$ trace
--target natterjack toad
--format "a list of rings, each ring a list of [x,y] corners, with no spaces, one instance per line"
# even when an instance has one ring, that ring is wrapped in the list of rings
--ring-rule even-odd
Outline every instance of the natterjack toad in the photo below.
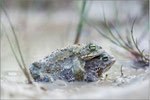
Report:
[[[98,80],[98,79],[101,75],[103,73],[110,69],[112,65],[113,65],[115,61],[114,57],[113,57],[104,51],[101,46],[91,42],[92,43],[84,44],[75,44],[59,50],[57,50],[53,52],[48,56],[47,56],[43,59],[37,62],[35,62],[31,64],[29,69],[34,80],[38,82],[52,82],[58,79],[68,81],[68,82],[79,81],[93,82]]]

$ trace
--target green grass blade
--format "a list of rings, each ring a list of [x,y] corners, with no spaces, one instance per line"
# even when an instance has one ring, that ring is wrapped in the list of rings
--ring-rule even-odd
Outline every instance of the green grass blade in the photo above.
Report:
[[[8,35],[6,31],[5,30],[4,26],[1,22],[3,28],[2,28],[4,32],[4,33],[6,36],[10,46],[12,52],[18,64],[22,71],[23,71],[23,68],[17,56],[12,44]]]
[[[8,35],[3,24],[1,23],[3,27],[4,33],[5,34],[10,46],[12,52],[19,66],[26,77],[28,81],[28,83],[32,83],[31,78],[27,70],[28,69],[23,68],[23,67],[18,58],[12,44]]]
[[[2,8],[6,16],[11,27],[12,32],[15,39],[15,40],[17,47],[17,48],[19,52],[20,57],[24,68],[26,69],[26,67],[23,57],[20,47],[18,39],[13,26],[11,21],[8,15],[6,10],[5,10],[3,6],[2,7]]]
[[[131,32],[131,37],[134,44],[139,53],[145,60],[150,61],[149,59],[144,56],[142,51],[139,49],[137,42],[137,40],[135,41],[133,34],[133,30],[134,24],[136,20],[136,17],[132,25]]]
[[[120,30],[120,26],[119,15],[118,17],[119,12],[117,7],[117,3],[118,2],[114,1],[114,5],[115,15],[115,20],[116,24],[115,25],[117,28],[114,27],[114,24],[113,27],[115,30],[117,35],[120,39],[120,42],[121,40],[124,45],[128,45],[120,34],[121,33]]]
[[[109,32],[112,37],[115,41],[119,43],[120,46],[128,51],[130,51],[128,47],[124,46],[120,41],[120,40],[117,39],[112,32],[108,24],[107,25],[106,17],[104,12],[104,8],[103,11],[104,21]]]
[[[11,28],[13,35],[15,39],[15,43],[16,43],[19,54],[21,61],[21,62],[19,60],[16,54],[10,41],[10,39],[8,35],[6,35],[6,36],[8,40],[12,51],[17,61],[17,62],[19,65],[24,74],[28,81],[28,83],[32,84],[32,81],[29,73],[26,67],[23,57],[20,47],[18,39],[13,26],[9,17],[6,10],[5,9],[2,4],[1,2],[0,8],[1,7],[3,11],[7,18]],[[22,62],[22,64],[20,63]]]
[[[144,30],[140,36],[139,35],[138,42],[138,46],[141,42],[145,37],[145,35],[146,37],[149,32],[150,27],[149,26],[149,18],[146,24],[146,26]]]
[[[80,19],[77,30],[77,33],[74,44],[77,44],[79,41],[81,34],[83,26],[83,21],[84,23],[83,16],[85,14],[86,0],[83,0],[82,4],[83,2],[81,12]]]
[[[118,44],[109,37],[106,35],[104,34],[106,33],[104,33],[97,28],[91,21],[84,17],[84,19],[88,25],[92,27],[100,34],[104,37],[109,40],[113,43],[119,46],[121,45]]]
[[[127,44],[123,38],[120,34],[120,31],[119,33],[118,28],[115,28],[113,24],[112,24],[115,31],[116,31],[117,35],[122,42],[122,44],[123,42],[125,46]]]

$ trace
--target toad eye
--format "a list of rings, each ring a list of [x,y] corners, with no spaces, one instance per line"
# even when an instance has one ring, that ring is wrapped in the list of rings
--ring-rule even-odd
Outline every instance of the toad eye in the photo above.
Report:
[[[104,62],[108,61],[108,57],[102,57],[102,59]]]
[[[96,46],[94,45],[89,45],[89,49],[92,50],[96,50]]]

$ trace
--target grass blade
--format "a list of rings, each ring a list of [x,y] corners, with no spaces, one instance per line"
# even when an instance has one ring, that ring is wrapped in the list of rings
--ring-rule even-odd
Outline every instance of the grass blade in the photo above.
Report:
[[[82,30],[83,26],[83,21],[84,23],[83,16],[85,13],[86,2],[88,1],[84,0],[83,1],[81,12],[80,19],[77,30],[77,33],[74,44],[77,44],[79,42]]]
[[[128,48],[121,43],[114,35],[111,30],[108,24],[107,25],[106,17],[104,12],[104,8],[103,10],[103,12],[104,20],[105,24],[110,34],[115,41],[119,43],[120,46],[128,51],[130,51],[129,48]]]
[[[5,30],[3,23],[2,25],[3,29],[2,27],[3,31],[5,31],[4,33],[6,36],[10,46],[12,52],[18,64],[22,71],[23,69],[23,68],[17,56],[12,44],[9,37],[7,33]]]
[[[18,50],[21,61],[21,63],[19,60],[14,49],[12,45],[9,37],[7,33],[6,34],[7,39],[10,45],[12,51],[19,66],[23,72],[28,81],[28,83],[32,84],[32,81],[29,73],[26,67],[23,57],[20,47],[18,39],[16,34],[12,23],[7,13],[7,12],[3,6],[1,2],[0,8],[1,7],[8,20],[9,23],[14,37],[15,38],[15,42],[17,46],[17,50]]]
[[[8,35],[3,24],[1,23],[3,27],[2,29],[4,30],[4,34],[5,34],[10,46],[12,52],[19,66],[26,77],[28,81],[28,83],[32,84],[32,82],[29,74],[27,70],[27,69],[24,68],[20,62],[17,56],[12,44]]]
[[[13,35],[14,36],[17,47],[18,50],[20,55],[21,60],[23,64],[24,68],[27,68],[24,66],[26,66],[24,61],[22,53],[20,47],[18,39],[13,26],[8,14],[7,15],[7,11],[4,9],[3,5],[2,8],[7,18],[11,28]]]
[[[84,19],[88,25],[92,27],[100,34],[104,37],[111,41],[113,43],[119,46],[121,45],[118,44],[109,37],[106,35],[104,34],[106,33],[104,33],[97,28],[91,21],[84,17]]]
[[[132,25],[131,30],[131,37],[133,42],[135,46],[142,58],[146,59],[144,60],[150,61],[150,60],[143,55],[143,53],[139,48],[137,43],[137,39],[136,42],[133,35],[133,30],[134,24],[136,20],[136,17]]]

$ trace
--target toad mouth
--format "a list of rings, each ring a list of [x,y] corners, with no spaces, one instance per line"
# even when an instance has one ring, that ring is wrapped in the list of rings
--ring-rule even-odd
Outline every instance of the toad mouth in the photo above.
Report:
[[[101,55],[100,55],[98,56],[97,56],[87,61],[86,62],[85,66],[84,67],[87,72],[93,73],[94,76],[98,77],[102,75],[102,73],[103,73],[109,70],[111,67],[115,62],[115,61],[114,57],[110,57],[109,61],[105,63],[102,63],[104,62],[100,60]]]
[[[102,67],[100,67],[96,68],[96,72],[98,73],[102,71],[103,72],[104,72],[108,71],[115,62],[115,61],[114,57],[112,60],[111,58],[111,62]]]

